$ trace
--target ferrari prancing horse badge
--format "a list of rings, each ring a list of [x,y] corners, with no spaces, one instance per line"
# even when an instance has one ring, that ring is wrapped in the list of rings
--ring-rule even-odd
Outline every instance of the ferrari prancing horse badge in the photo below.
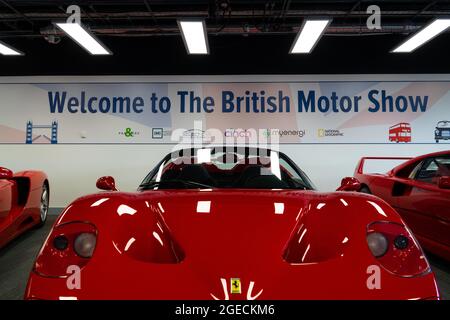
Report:
[[[232,278],[230,279],[231,293],[234,294],[240,294],[241,292],[241,283],[239,278]]]

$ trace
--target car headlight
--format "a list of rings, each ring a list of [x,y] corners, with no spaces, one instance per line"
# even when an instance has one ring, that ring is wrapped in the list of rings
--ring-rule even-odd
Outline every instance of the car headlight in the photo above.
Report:
[[[88,222],[69,222],[54,226],[36,260],[33,271],[42,276],[49,277],[68,277],[68,266],[75,265],[82,268],[89,263],[91,257],[93,256],[96,245],[98,232],[96,226]]]
[[[375,257],[380,257],[384,255],[388,249],[388,241],[386,237],[381,233],[377,232],[372,232],[374,233],[369,233],[367,236],[367,242],[370,250]]]
[[[416,276],[429,273],[431,269],[419,245],[410,231],[405,225],[393,222],[377,221],[368,225],[366,237],[369,249],[372,254],[385,269],[392,273],[402,276]]]
[[[92,233],[81,233],[75,238],[74,245],[74,250],[76,254],[83,258],[88,258],[92,257],[96,244],[96,235]]]

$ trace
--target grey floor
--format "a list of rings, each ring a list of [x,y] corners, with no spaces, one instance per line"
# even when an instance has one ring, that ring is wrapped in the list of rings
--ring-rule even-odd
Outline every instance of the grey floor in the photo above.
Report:
[[[13,300],[22,299],[24,294],[29,273],[35,258],[50,229],[57,217],[57,213],[53,215],[49,215],[48,220],[45,226],[39,229],[34,229],[24,234],[10,243],[0,250],[0,300]],[[442,298],[446,300],[450,300],[450,263],[431,255],[428,258],[432,266],[432,268],[436,276],[441,293]]]
[[[0,250],[0,300],[12,300],[23,299],[29,274],[32,268],[34,260],[57,217],[56,213],[55,215],[49,215],[46,223],[42,228],[30,230],[12,241]]]

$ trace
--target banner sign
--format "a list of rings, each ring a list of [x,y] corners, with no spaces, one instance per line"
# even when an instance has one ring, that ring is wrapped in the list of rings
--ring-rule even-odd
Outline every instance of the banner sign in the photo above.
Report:
[[[0,84],[0,143],[22,143],[27,144],[50,143],[171,143],[188,142],[195,139],[215,143],[233,139],[243,142],[275,138],[283,143],[450,143],[450,81],[304,81],[299,82],[215,82],[175,83],[171,82],[111,83],[30,83]]]

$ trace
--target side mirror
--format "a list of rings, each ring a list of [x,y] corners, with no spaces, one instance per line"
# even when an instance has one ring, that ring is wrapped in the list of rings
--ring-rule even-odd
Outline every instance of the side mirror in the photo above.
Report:
[[[450,176],[443,176],[438,179],[438,187],[442,189],[450,189]]]
[[[111,176],[103,176],[98,179],[96,183],[96,187],[99,189],[109,191],[117,191],[114,178]]]
[[[361,188],[361,184],[356,178],[352,177],[346,177],[342,179],[340,187],[335,191],[359,191]]]
[[[2,167],[0,167],[0,179],[9,179],[13,178],[13,172],[10,170],[6,168]]]

